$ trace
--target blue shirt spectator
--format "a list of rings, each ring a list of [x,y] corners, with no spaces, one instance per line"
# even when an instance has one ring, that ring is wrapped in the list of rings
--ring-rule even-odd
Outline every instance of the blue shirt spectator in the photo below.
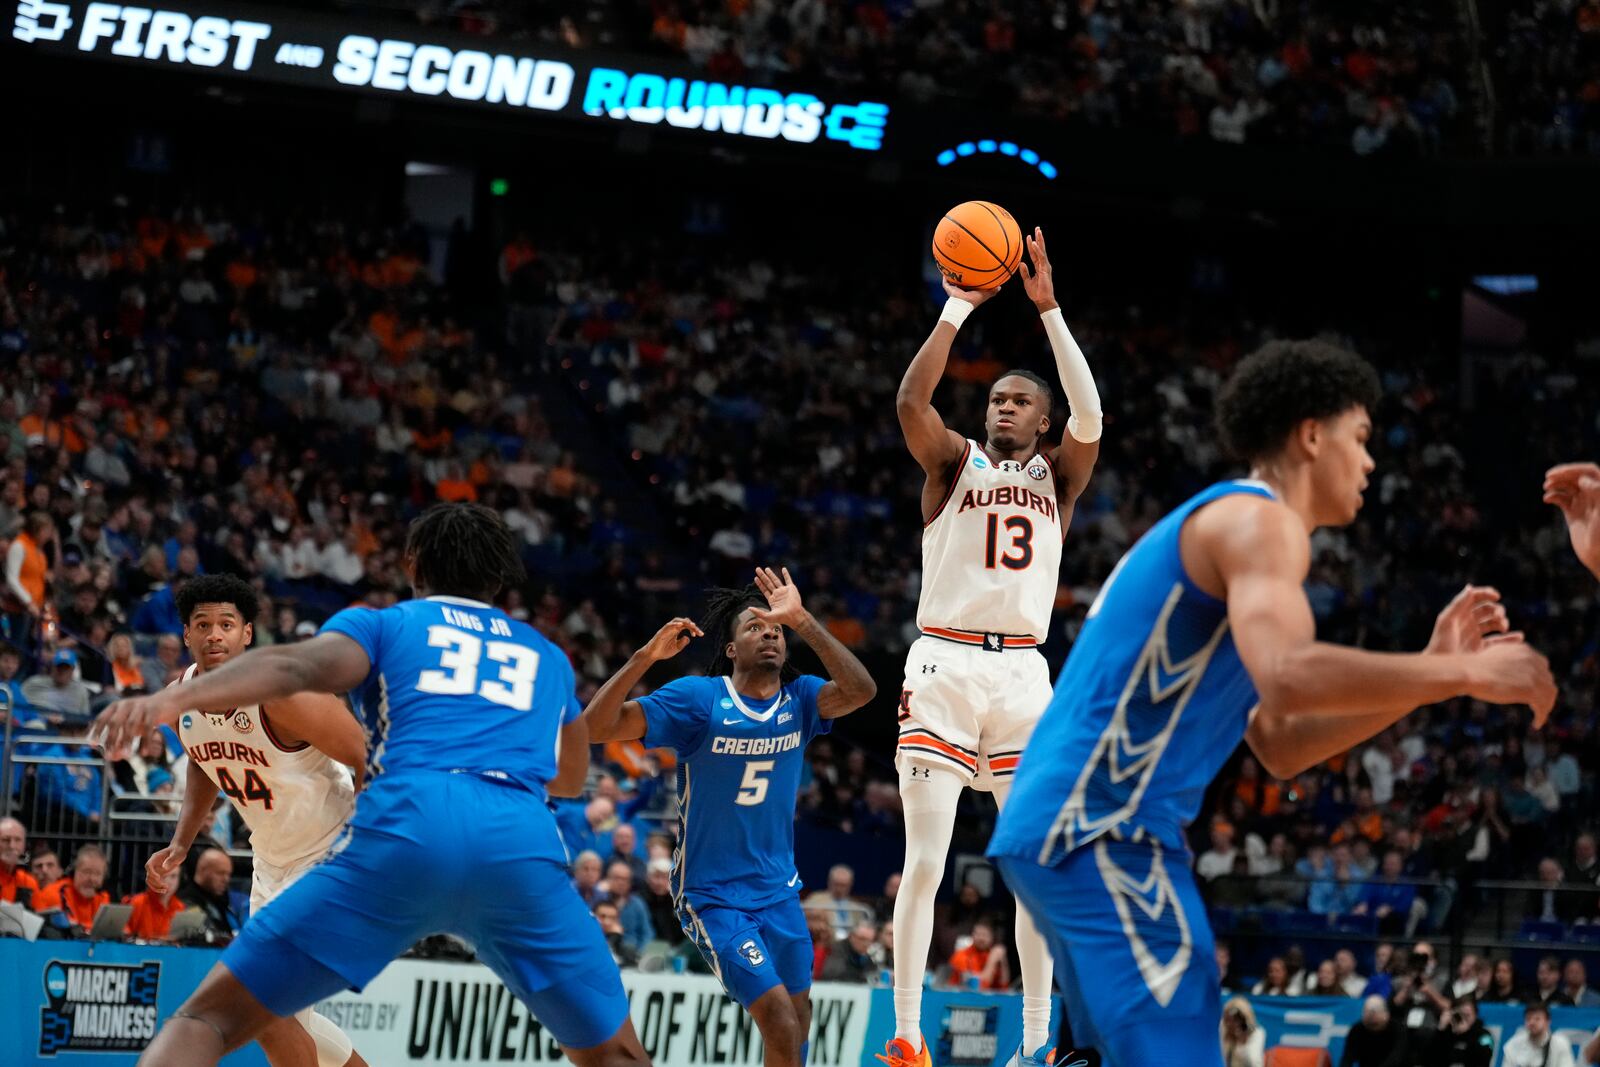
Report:
[[[131,620],[132,629],[139,634],[182,634],[183,624],[178,612],[173,587],[169,584],[151,593],[141,601]]]

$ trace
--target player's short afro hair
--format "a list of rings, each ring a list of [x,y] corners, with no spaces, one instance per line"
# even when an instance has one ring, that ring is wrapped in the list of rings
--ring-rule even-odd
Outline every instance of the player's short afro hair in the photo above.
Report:
[[[1249,463],[1282,449],[1293,428],[1306,419],[1331,418],[1358,406],[1373,412],[1381,392],[1375,369],[1357,354],[1323,341],[1272,341],[1241,361],[1221,390],[1216,406],[1216,426],[1225,447],[1239,459]]]
[[[175,597],[177,609],[183,625],[187,626],[196,607],[201,604],[231,604],[238,612],[243,622],[252,623],[259,612],[259,598],[253,587],[238,576],[230,574],[206,574],[191,578],[179,585]]]
[[[1054,396],[1052,388],[1048,381],[1040,375],[1030,370],[1019,368],[1014,368],[1004,372],[995,379],[990,388],[992,393],[993,388],[1002,380],[1008,377],[1019,377],[1029,381],[1034,384],[1043,399],[1046,416],[1053,414],[1053,404]]]

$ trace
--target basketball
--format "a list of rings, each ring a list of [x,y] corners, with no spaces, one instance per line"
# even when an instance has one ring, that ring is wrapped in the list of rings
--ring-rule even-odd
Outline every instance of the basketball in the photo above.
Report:
[[[999,205],[984,201],[967,201],[947,211],[936,227],[932,245],[933,254],[940,270],[953,285],[969,289],[996,289],[1017,270],[1022,252],[1022,240],[1019,226],[1011,214]]]

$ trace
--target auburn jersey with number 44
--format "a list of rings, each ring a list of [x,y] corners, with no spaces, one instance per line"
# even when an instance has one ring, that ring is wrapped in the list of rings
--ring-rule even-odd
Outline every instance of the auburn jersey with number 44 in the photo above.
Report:
[[[233,803],[250,829],[252,850],[270,865],[286,868],[321,857],[338,836],[355,805],[351,770],[307,744],[285,745],[271,731],[270,712],[252,705],[223,712],[186,711],[179,719],[179,733],[187,758],[204,772]]]

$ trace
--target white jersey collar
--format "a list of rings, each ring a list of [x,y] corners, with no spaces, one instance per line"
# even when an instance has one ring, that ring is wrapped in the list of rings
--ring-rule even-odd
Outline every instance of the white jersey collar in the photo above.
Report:
[[[724,675],[723,679],[729,698],[740,711],[749,718],[759,722],[768,722],[777,711],[788,702],[789,694],[781,690],[771,707],[764,712],[756,712],[747,705],[734,687],[730,676]]]

